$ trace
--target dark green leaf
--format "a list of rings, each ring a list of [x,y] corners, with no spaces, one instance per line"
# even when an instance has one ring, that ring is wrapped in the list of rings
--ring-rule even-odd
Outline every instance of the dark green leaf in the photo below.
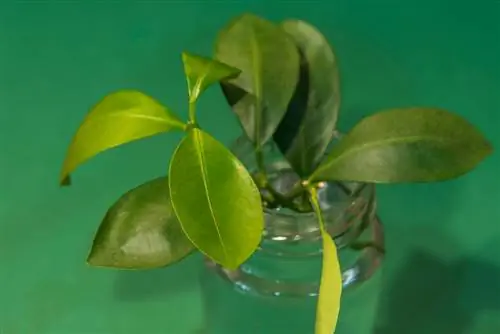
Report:
[[[195,249],[194,247],[185,235],[173,210],[171,203],[167,177],[161,177],[143,184],[131,190],[124,195],[109,209],[96,234],[88,260],[89,264],[94,266],[133,269],[139,269],[161,267],[174,263],[182,259]]]
[[[299,56],[297,48],[289,36],[277,26],[266,20],[251,14],[245,14],[238,17],[222,30],[218,37],[216,45],[216,59],[242,70],[240,76],[221,85],[226,98],[239,118],[241,123],[249,138],[259,146],[263,145],[273,134],[282,119],[296,87],[299,73]]]
[[[215,83],[237,77],[241,72],[240,70],[222,63],[218,61],[184,52],[182,56],[183,63],[188,85],[190,102],[192,103],[196,102],[199,97],[207,87]]]
[[[171,160],[169,175],[169,182],[173,207],[184,231],[193,244],[202,252],[220,264],[228,268],[235,268],[247,259],[255,250],[260,242],[264,222],[260,194],[250,175],[243,165],[226,147],[206,133],[194,127],[180,143]]]
[[[449,179],[461,176],[471,170],[492,152],[492,147],[477,129],[460,116],[439,109],[425,108],[408,108],[406,109],[396,109],[380,112],[364,119],[353,128],[332,150],[329,155],[311,176],[311,181],[330,180],[341,180],[380,183],[405,182],[429,182]]]
[[[176,115],[152,98],[140,92],[125,90],[108,95],[91,110],[82,123],[73,139],[66,156],[60,176],[61,185],[70,185],[69,175],[80,165],[99,153],[123,144],[172,130],[183,130],[185,125]]]
[[[340,103],[339,79],[336,58],[328,42],[320,32],[306,22],[298,20],[288,20],[282,23],[282,28],[292,37],[299,49],[302,58],[300,80],[291,103],[286,114],[274,136],[275,141],[295,171],[302,177],[309,175],[319,163],[326,149],[332,138],[336,124]]]

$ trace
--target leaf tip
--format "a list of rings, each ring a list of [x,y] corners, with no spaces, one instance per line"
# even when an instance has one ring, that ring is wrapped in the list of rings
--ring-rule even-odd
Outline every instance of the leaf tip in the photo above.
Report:
[[[476,147],[476,152],[478,152],[478,157],[476,161],[476,165],[482,162],[488,158],[488,157],[494,153],[494,149],[493,145],[490,141],[483,137],[483,140],[479,147]]]
[[[59,184],[62,187],[66,187],[71,186],[72,182],[70,175],[62,175],[60,179]]]
[[[86,264],[91,267],[102,267],[102,263],[97,260],[96,262],[96,258],[91,255],[89,255],[86,259]]]
[[[485,155],[487,156],[491,155],[494,151],[494,149],[493,145],[490,141],[486,140],[485,141]]]
[[[228,74],[227,78],[226,78],[220,81],[226,81],[237,78],[242,72],[242,70],[238,68],[225,64],[223,65],[227,66],[229,74]]]
[[[189,58],[191,58],[191,54],[186,51],[183,51],[181,54],[181,58],[184,65],[185,66],[187,66],[188,61],[189,63]]]
[[[233,271],[238,269],[241,264],[238,264],[232,263],[230,264],[226,264],[222,266],[227,269],[228,269]]]
[[[104,255],[103,252],[97,251],[93,246],[87,257],[85,262],[88,266],[95,267],[105,268],[110,267],[114,267],[113,263],[110,263],[109,258]]]
[[[248,256],[243,259],[236,258],[229,256],[227,256],[224,262],[225,263],[221,263],[222,266],[227,269],[232,270],[236,270],[251,256]]]

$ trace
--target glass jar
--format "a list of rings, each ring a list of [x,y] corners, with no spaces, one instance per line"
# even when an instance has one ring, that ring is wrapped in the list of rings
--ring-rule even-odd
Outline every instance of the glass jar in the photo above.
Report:
[[[300,213],[284,208],[272,209],[264,208],[265,228],[260,246],[248,261],[235,270],[228,270],[206,259],[209,270],[214,271],[237,292],[251,298],[290,300],[302,300],[307,303],[313,316],[318,291],[322,262],[322,243],[317,219],[313,213]],[[385,246],[382,226],[376,214],[375,186],[371,184],[335,182],[324,182],[318,190],[319,201],[324,215],[327,229],[336,243],[343,276],[343,290],[341,310],[336,333],[370,333],[378,297],[378,285],[363,292],[364,296],[356,296],[361,289],[366,290],[367,283],[377,273],[383,258],[383,253],[375,247],[360,248],[352,246],[360,242],[364,243],[369,242],[381,247]],[[286,193],[299,179],[274,144],[265,145],[264,154],[268,178],[277,192]],[[252,174],[257,171],[255,156],[251,143],[245,137],[241,137],[233,144],[232,151],[245,165]],[[297,325],[287,329],[288,333],[313,333],[314,322],[308,327],[304,327],[303,331],[297,331]],[[267,334],[262,328],[253,328],[247,332]],[[365,320],[361,320],[363,328],[359,327],[359,312],[363,309]],[[247,333],[237,326],[226,332]],[[276,328],[272,328],[269,333],[282,333]],[[227,333],[219,328],[217,333]]]

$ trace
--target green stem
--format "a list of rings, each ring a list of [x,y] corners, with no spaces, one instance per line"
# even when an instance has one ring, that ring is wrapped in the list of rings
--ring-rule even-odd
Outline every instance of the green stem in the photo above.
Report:
[[[263,148],[259,145],[255,147],[256,158],[257,164],[258,169],[265,178],[267,181],[267,175],[264,160],[264,155],[262,149]]]
[[[189,122],[192,124],[196,124],[196,104],[194,101],[190,101],[189,104]]]
[[[274,189],[274,187],[266,180],[266,182],[264,187],[270,194],[274,200],[274,202],[280,206],[289,208],[296,211],[301,211],[299,207],[296,206],[292,199],[289,198],[283,195]]]
[[[308,189],[310,196],[310,201],[314,211],[319,223],[319,227],[322,233],[326,233],[325,227],[325,223],[321,208],[319,202],[318,198],[317,189],[312,186],[308,188]]]
[[[303,181],[301,180],[297,182],[292,189],[286,196],[290,199],[292,199],[292,200],[298,197],[304,193],[304,189]]]
[[[260,182],[261,187],[267,190],[270,194],[274,202],[280,206],[285,207],[292,209],[299,209],[294,206],[293,200],[288,199],[288,198],[277,191],[274,188],[270,183],[267,176],[267,172],[265,166],[264,155],[262,149],[263,148],[259,145],[255,147],[256,161],[259,172]],[[266,200],[270,200],[269,198]]]

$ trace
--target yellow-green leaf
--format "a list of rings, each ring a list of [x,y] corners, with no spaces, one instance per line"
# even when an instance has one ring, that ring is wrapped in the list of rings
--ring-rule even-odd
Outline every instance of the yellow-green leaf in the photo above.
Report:
[[[187,80],[190,103],[196,102],[199,97],[203,92],[206,89],[212,84],[237,77],[241,72],[240,70],[215,60],[185,52],[182,55],[185,73]]]
[[[203,253],[225,267],[234,269],[250,257],[257,247],[261,239],[264,223],[263,211],[260,194],[249,173],[238,159],[221,143],[206,133],[194,127],[181,142],[177,148],[171,160],[169,174],[169,185],[173,207],[185,233],[194,245]]]
[[[176,115],[154,99],[138,91],[126,90],[109,94],[93,108],[80,126],[71,143],[64,161],[60,177],[61,184],[69,184],[69,175],[80,165],[99,153],[123,144],[172,130],[183,130],[185,125]]]
[[[93,266],[127,269],[142,269],[162,267],[175,263],[187,256],[195,249],[191,242],[186,237],[174,212],[171,203],[167,177],[160,177],[145,183],[127,192],[108,210],[96,234],[87,262]]]
[[[319,292],[318,302],[316,311],[315,334],[331,334],[335,332],[337,322],[340,309],[340,304],[342,289],[342,275],[339,260],[337,254],[337,249],[335,244],[331,237],[326,230],[322,213],[318,198],[317,190],[314,188],[310,188],[310,201],[318,221],[322,238],[323,250],[322,269]]]
[[[315,334],[330,334],[334,333],[336,326],[340,309],[340,303],[342,287],[342,278],[339,260],[337,254],[337,249],[330,235],[322,228],[323,250],[322,271],[320,284],[318,301],[316,313]]]
[[[492,146],[477,128],[458,115],[436,108],[408,108],[404,109],[395,109],[379,112],[362,120],[349,131],[331,151],[328,156],[313,173],[310,178],[313,181],[340,180],[374,183],[415,182],[430,182],[456,178],[468,172],[474,168],[492,152]]]

